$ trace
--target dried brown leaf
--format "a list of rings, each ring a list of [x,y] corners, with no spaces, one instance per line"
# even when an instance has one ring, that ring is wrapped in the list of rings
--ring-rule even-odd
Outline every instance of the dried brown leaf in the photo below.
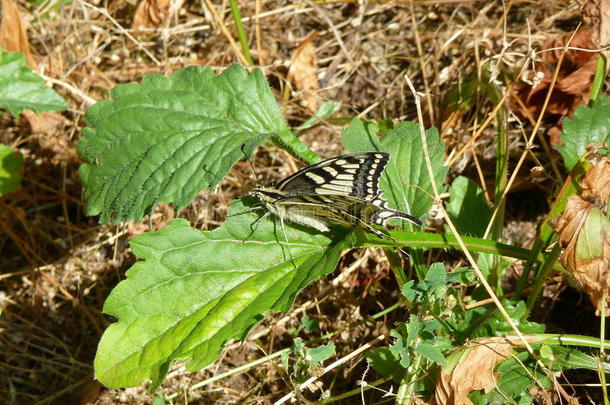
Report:
[[[61,128],[66,121],[66,118],[61,114],[57,112],[45,112],[38,114],[30,110],[23,110],[22,114],[29,122],[32,133],[41,134],[46,134],[51,133],[60,128]]]
[[[610,0],[584,0],[582,13],[584,21],[591,26],[592,32],[592,38],[597,47],[601,49],[606,58],[610,58],[610,49],[607,48],[610,46]]]
[[[0,21],[0,47],[6,51],[11,52],[19,52],[25,55],[27,65],[35,69],[35,63],[30,51],[29,41],[27,35],[27,30],[21,19],[17,6],[12,0],[1,0]]]
[[[603,303],[610,304],[610,220],[597,208],[591,203],[578,196],[570,196],[564,212],[553,225],[555,230],[559,233],[559,243],[565,249],[560,258],[561,262],[588,295],[599,315]]]
[[[137,30],[137,28],[155,28],[161,26],[173,17],[183,4],[183,0],[142,0],[136,10],[132,24],[132,29],[136,30],[132,33],[136,36],[145,32]]]
[[[569,49],[564,56],[551,96],[544,112],[545,117],[556,116],[558,125],[565,116],[572,116],[573,112],[578,105],[588,103],[592,80],[595,71],[595,67],[598,54],[594,52],[590,52],[576,49],[597,49],[592,39],[592,33],[590,29],[584,29],[578,31],[571,40]],[[552,81],[553,74],[563,51],[563,47],[572,36],[569,34],[546,42],[542,56],[542,63],[537,66],[538,72],[544,75],[542,80],[534,87],[524,83],[517,86],[518,96],[522,98],[532,117],[539,117]],[[554,145],[560,142],[559,137],[552,137],[550,142]],[[528,115],[516,108],[514,109],[523,116]]]
[[[294,84],[295,89],[302,91],[302,96],[308,109],[313,113],[317,110],[319,102],[317,92],[320,88],[320,84],[317,77],[318,71],[318,61],[315,52],[315,48],[313,41],[319,34],[319,32],[314,32],[307,37],[293,53],[291,65],[288,74],[288,81]]]
[[[607,207],[610,194],[610,160],[606,157],[602,157],[588,170],[582,180],[581,189],[582,187],[581,197],[586,200],[592,203],[603,211],[605,211]]]
[[[475,339],[470,341],[464,350],[459,361],[452,370],[442,370],[436,385],[435,396],[437,404],[462,405],[473,405],[467,394],[473,391],[483,390],[487,393],[495,388],[497,382],[494,370],[497,363],[506,359],[510,354],[513,348],[523,344],[516,338],[495,337]]]

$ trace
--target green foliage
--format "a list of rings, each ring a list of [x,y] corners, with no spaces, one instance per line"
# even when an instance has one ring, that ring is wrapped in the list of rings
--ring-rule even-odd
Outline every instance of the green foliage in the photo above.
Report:
[[[397,328],[391,331],[391,335],[394,339],[388,350],[375,352],[368,358],[371,365],[377,371],[383,375],[397,375],[400,371],[391,371],[397,364],[404,369],[409,369],[414,362],[420,356],[430,363],[417,372],[425,373],[430,367],[437,365],[443,367],[447,364],[444,356],[452,347],[451,341],[442,334],[447,332],[443,322],[439,321],[440,317],[448,307],[450,302],[447,298],[452,296],[454,292],[450,284],[469,280],[469,270],[459,270],[454,273],[447,273],[442,263],[434,263],[429,267],[424,280],[416,284],[412,279],[402,287],[402,292],[409,302],[412,309],[408,322],[397,324]],[[422,320],[415,314],[432,314],[436,319]],[[413,374],[413,381],[417,378],[417,374]]]
[[[324,361],[328,359],[334,355],[335,351],[335,347],[334,343],[330,342],[328,344],[319,346],[314,348],[306,349],[306,358],[310,363],[310,364],[314,366],[319,365]]]
[[[586,151],[588,146],[598,144],[603,142],[610,145],[610,101],[607,95],[600,95],[594,105],[590,108],[583,105],[578,106],[574,112],[574,120],[566,119],[563,123],[563,132],[561,139],[564,145],[555,147],[563,157],[566,168],[570,170],[574,167],[579,159]]]
[[[335,102],[329,101],[322,104],[318,109],[314,115],[305,121],[298,127],[294,131],[298,133],[314,126],[336,113],[340,108],[342,104]]]
[[[333,342],[313,348],[307,348],[301,338],[295,338],[291,353],[286,351],[282,352],[281,358],[283,367],[290,376],[293,379],[300,383],[304,382],[309,376],[308,371],[319,368],[322,362],[332,357],[335,353],[335,346]],[[294,355],[294,361],[290,363],[290,355]]]
[[[458,176],[453,182],[449,190],[450,196],[449,201],[446,207],[446,211],[461,235],[475,236],[482,237],[488,224],[492,214],[492,209],[486,202],[483,190],[475,183],[471,180],[463,176]]]
[[[350,152],[369,151],[379,151],[391,153],[390,160],[382,176],[380,184],[391,207],[407,212],[416,217],[420,218],[426,214],[432,203],[432,186],[424,158],[422,141],[418,124],[410,122],[401,122],[393,129],[378,135],[379,130],[377,124],[354,119],[342,134],[342,142]],[[440,192],[444,190],[443,182],[447,172],[447,167],[443,166],[444,156],[444,145],[435,128],[431,128],[426,131],[427,144],[434,174],[434,180]]]
[[[298,293],[311,282],[332,272],[344,251],[360,246],[398,246],[394,239],[367,238],[366,233],[338,227],[325,234],[286,223],[285,234],[273,216],[261,221],[251,208],[254,200],[245,198],[232,204],[228,221],[210,233],[194,230],[183,220],[177,220],[160,231],[139,236],[130,243],[138,260],[108,298],[103,311],[117,319],[102,336],[95,359],[95,377],[108,387],[129,387],[151,380],[153,389],[159,386],[173,361],[184,361],[188,370],[197,370],[216,360],[226,342],[242,339],[270,313],[288,311]],[[102,101],[89,110],[85,118],[90,128],[79,146],[79,154],[88,161],[79,169],[85,188],[86,213],[101,214],[101,222],[140,219],[161,201],[184,207],[200,190],[217,185],[242,155],[241,146],[248,155],[267,138],[311,164],[319,158],[288,129],[270,88],[259,70],[249,74],[237,65],[216,77],[210,69],[188,68],[168,77],[147,75],[142,85],[120,85],[112,91],[112,101]],[[397,322],[391,345],[371,351],[366,357],[375,370],[418,392],[430,392],[430,377],[448,363],[448,355],[467,340],[479,336],[502,336],[514,332],[494,307],[466,310],[457,286],[475,283],[471,269],[459,269],[448,273],[442,263],[434,263],[427,271],[422,264],[418,280],[409,280],[401,288],[410,312],[408,322]],[[369,122],[353,119],[341,138],[349,151],[383,151],[392,153],[380,185],[391,206],[423,218],[431,205],[432,182],[442,191],[447,168],[443,166],[445,148],[434,127],[426,131],[426,142],[435,178],[429,179],[419,128],[415,123]],[[454,180],[447,209],[460,233],[481,236],[491,213],[479,188],[468,179],[460,177]],[[320,369],[322,363],[336,352],[332,343],[309,348],[297,337],[291,352],[283,352],[282,361],[292,380],[301,382]],[[527,400],[533,379],[525,380],[520,365],[501,363],[503,394],[472,393],[480,401],[498,401],[508,392],[515,402]],[[524,302],[504,300],[503,305],[523,333],[541,333],[544,326],[528,321]],[[528,251],[475,238],[464,238],[472,250],[529,257]],[[392,235],[407,235],[421,247],[455,247],[455,236],[402,232]],[[569,356],[545,349],[544,360],[554,367],[584,366],[588,360],[573,353]],[[337,106],[328,104],[298,130],[306,129],[333,113]],[[291,334],[318,329],[318,323],[304,315],[300,327]],[[483,299],[480,289],[475,289],[470,296]],[[546,376],[537,374],[535,380],[547,384]],[[481,254],[479,261],[490,258]]]
[[[179,207],[186,206],[201,190],[217,185],[237,161],[243,157],[242,146],[248,155],[270,135],[290,132],[264,76],[257,69],[249,75],[242,66],[235,65],[216,77],[210,68],[191,67],[177,72],[169,77],[154,74],[145,76],[142,85],[130,84],[117,86],[111,91],[112,101],[104,100],[91,107],[84,117],[89,127],[84,131],[87,136],[80,140],[78,152],[87,162],[79,171],[84,184],[84,197],[87,215],[101,214],[100,222],[117,222],[143,218],[158,202],[172,203]]]
[[[413,279],[403,285],[402,289],[402,293],[412,305],[418,306],[419,312],[425,313],[430,312],[435,315],[440,316],[455,301],[446,298],[453,296],[456,291],[449,285],[453,283],[466,284],[470,284],[474,282],[474,275],[470,269],[458,269],[452,273],[447,273],[442,263],[434,263],[429,268],[423,281],[416,283]]]
[[[478,405],[499,405],[508,403],[507,398],[514,403],[527,405],[532,403],[531,390],[535,387],[551,388],[552,384],[547,375],[541,372],[540,368],[527,352],[522,351],[514,357],[510,357],[499,364],[495,370],[499,377],[497,388],[488,393],[479,392],[473,392],[470,396],[474,403]],[[534,345],[535,349],[539,347],[540,357],[551,371],[557,372],[576,368],[597,371],[598,360],[594,357],[572,348],[552,344],[550,345]],[[608,364],[604,362],[604,367],[609,371]],[[547,353],[544,357],[543,352]]]
[[[453,85],[447,92],[445,96],[444,104],[446,108],[453,112],[460,110],[470,110],[476,105],[477,100],[484,101],[489,99],[493,100],[497,98],[496,93],[491,84],[491,78],[489,72],[489,65],[480,70],[481,75],[480,79],[476,71],[471,73],[462,81]]]
[[[525,351],[504,361],[497,366],[496,371],[500,376],[495,389],[488,393],[481,391],[476,391],[470,394],[471,400],[477,405],[501,405],[509,403],[513,403],[521,405],[532,404],[532,398],[530,394],[530,389],[534,386],[540,386],[544,388],[550,388],[552,384],[548,377],[537,368],[535,362]]]
[[[21,155],[13,151],[13,149],[5,145],[0,145],[0,196],[6,195],[19,187],[20,183],[20,170],[22,165],[23,159]]]
[[[453,337],[458,344],[463,344],[466,340],[480,337],[501,336],[510,335],[514,332],[511,327],[495,307],[479,307],[466,312],[456,313],[454,317],[447,318],[446,323],[451,329]],[[527,320],[527,311],[524,302],[505,299],[501,302],[515,324],[517,324],[521,332],[534,334],[544,332],[544,325],[533,322]]]
[[[13,53],[0,51],[0,108],[9,110],[14,117],[18,117],[23,109],[30,109],[37,113],[64,110],[68,108],[66,102],[56,93],[51,89],[43,86],[44,80],[38,75],[33,72],[25,63],[25,56],[20,53]]]
[[[310,332],[319,328],[319,320],[309,318],[305,313],[301,319],[301,324],[303,328],[305,331]]]
[[[244,339],[249,330],[271,312],[287,311],[299,291],[310,282],[332,271],[343,251],[356,244],[351,233],[339,228],[326,235],[286,224],[286,237],[271,217],[251,228],[258,217],[249,211],[247,199],[232,205],[230,218],[224,225],[211,232],[197,232],[180,219],[158,232],[139,236],[132,241],[132,250],[141,260],[127,272],[127,279],[114,288],[103,310],[118,319],[105,333],[100,343],[95,362],[95,376],[108,387],[127,387],[151,380],[154,388],[160,384],[172,360],[186,360],[188,370],[197,370],[215,360],[227,339]],[[89,162],[81,167],[88,214],[102,213],[102,221],[139,218],[158,202],[172,202],[179,206],[186,204],[204,187],[216,185],[241,155],[241,144],[248,153],[269,135],[283,133],[283,140],[290,140],[285,124],[266,82],[258,70],[249,75],[240,67],[234,66],[217,77],[208,69],[187,68],[167,78],[157,75],[146,75],[143,85],[121,85],[112,90],[113,101],[99,102],[87,112],[86,120],[90,127],[78,148],[80,153]],[[382,136],[381,146],[392,151],[391,171],[382,183],[382,187],[391,187],[390,203],[398,207],[411,205],[416,195],[408,185],[417,184],[429,190],[429,180],[419,172],[410,173],[405,166],[411,155],[410,148],[421,143],[418,132],[412,127],[400,126]],[[442,146],[436,133],[428,132],[428,141],[435,151],[435,165],[442,160]],[[330,348],[308,351],[312,365],[328,355]],[[427,209],[429,199],[419,208],[421,216]],[[425,346],[420,349],[428,356],[436,355]],[[442,170],[437,181],[441,182],[446,171]]]
[[[402,366],[401,362],[397,359],[401,359],[402,353],[406,354],[407,360],[404,364],[408,365],[410,360],[409,360],[407,351],[403,349],[402,343],[398,347],[398,349],[392,349],[392,346],[388,347],[378,347],[368,351],[365,355],[367,361],[376,372],[383,376],[389,376],[398,377]],[[395,330],[391,331],[392,336],[396,338],[397,341],[403,339]]]
[[[171,360],[192,360],[187,363],[188,370],[197,370],[216,360],[224,343],[230,339],[243,339],[250,329],[262,320],[265,314],[288,310],[299,291],[312,281],[326,275],[334,269],[342,251],[349,246],[350,238],[343,235],[335,240],[321,234],[313,234],[301,229],[286,227],[288,245],[283,239],[283,234],[273,220],[262,220],[251,235],[250,226],[257,218],[241,201],[231,205],[230,217],[224,226],[210,232],[200,232],[189,227],[186,221],[178,219],[158,232],[141,235],[131,241],[132,250],[141,259],[127,273],[127,278],[114,289],[104,305],[104,312],[119,319],[106,330],[100,342],[95,362],[95,377],[108,387],[128,387],[152,379],[154,387],[161,383]]]

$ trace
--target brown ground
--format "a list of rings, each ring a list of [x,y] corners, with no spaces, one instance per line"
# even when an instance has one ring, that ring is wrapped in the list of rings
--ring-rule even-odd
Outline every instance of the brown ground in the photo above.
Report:
[[[190,65],[212,66],[219,72],[227,65],[240,62],[240,48],[231,47],[221,25],[238,41],[227,1],[185,2],[172,17],[155,10],[155,5],[179,2],[156,0],[136,18],[150,29],[130,33],[138,1],[17,2],[26,27],[37,70],[56,80],[54,87],[69,103],[70,110],[62,113],[57,128],[35,130],[34,123],[24,118],[13,119],[7,111],[0,118],[0,143],[14,145],[25,158],[21,190],[0,199],[0,398],[0,402],[10,404],[150,404],[153,397],[143,388],[107,391],[92,379],[92,361],[100,336],[111,320],[100,312],[105,299],[134,261],[127,241],[147,229],[148,219],[124,227],[101,225],[83,215],[76,149],[83,125],[82,116],[91,103],[105,98],[116,84],[140,81],[145,73],[170,73]],[[424,103],[426,126],[438,126],[450,152],[465,151],[451,162],[450,178],[462,173],[494,190],[495,134],[493,119],[474,142],[467,144],[495,105],[488,99],[479,99],[471,109],[451,113],[444,104],[449,88],[464,81],[484,63],[531,78],[533,65],[527,53],[574,30],[582,18],[577,4],[566,1],[428,1],[410,2],[306,1],[289,5],[276,0],[240,1],[242,17],[253,17],[260,6],[260,25],[253,19],[245,22],[255,64],[264,70],[291,125],[296,126],[312,114],[313,105],[329,100],[343,103],[336,117],[351,118],[415,120],[414,100],[403,78],[405,72],[426,96]],[[291,314],[273,316],[257,329],[256,336],[227,350],[217,364],[195,374],[173,369],[160,390],[179,404],[238,403],[269,403],[290,390],[279,364],[267,363],[213,383],[188,394],[186,390],[195,383],[291,345],[290,328],[298,328],[303,313],[319,321],[322,333],[335,330],[395,303],[399,293],[381,251],[358,251],[344,257],[341,267],[327,279],[313,284],[301,294]],[[558,153],[549,149],[553,132],[575,102],[581,102],[586,88],[568,96],[566,113],[550,115],[543,125],[534,154],[527,158],[508,201],[506,237],[509,242],[527,247],[565,173]],[[226,204],[254,185],[248,165],[240,162],[215,192],[204,192],[180,214],[204,230],[223,223]],[[392,327],[405,313],[399,312],[341,334],[335,341],[338,355],[345,355]],[[322,381],[333,396],[357,388],[360,378],[370,382],[377,378],[371,370],[363,378],[365,363],[360,355]],[[340,154],[339,132],[347,120],[335,120],[306,133],[302,139],[323,157]],[[297,168],[284,151],[261,148],[254,162],[267,182],[284,176]],[[509,122],[510,172],[524,149],[524,133]],[[152,222],[157,230],[175,216],[170,207],[157,207]],[[302,47],[311,55],[291,64],[293,53],[314,31],[320,34]],[[366,391],[365,403],[383,403],[383,391]],[[570,332],[595,335],[595,319]],[[551,313],[543,320],[561,330],[569,329]],[[366,271],[345,275],[345,270],[359,259]],[[546,309],[564,287],[554,285],[547,295]],[[520,81],[512,91],[526,96],[529,85]],[[590,317],[589,303],[582,301],[576,310]],[[361,403],[358,394],[340,403]],[[524,109],[517,116],[530,129]],[[542,175],[534,178],[529,169],[540,167]],[[318,333],[301,333],[304,340]],[[536,115],[538,104],[527,107]],[[218,19],[207,8],[212,4]],[[319,391],[308,397],[319,398]]]

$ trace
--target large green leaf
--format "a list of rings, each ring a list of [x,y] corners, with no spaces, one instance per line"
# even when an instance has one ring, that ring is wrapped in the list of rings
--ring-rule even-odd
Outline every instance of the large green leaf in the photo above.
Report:
[[[114,289],[104,305],[104,312],[119,319],[106,330],[101,339],[95,361],[95,377],[108,387],[129,387],[152,379],[154,387],[161,383],[171,362],[175,360],[190,360],[187,365],[188,370],[196,370],[216,360],[225,342],[230,339],[243,339],[249,330],[271,312],[287,311],[292,304],[297,293],[310,282],[327,274],[334,269],[343,250],[349,247],[352,240],[343,233],[335,233],[336,240],[322,234],[312,234],[303,229],[286,226],[286,239],[278,223],[271,219],[262,220],[252,233],[250,227],[257,217],[239,200],[231,206],[229,220],[222,226],[210,232],[201,232],[190,228],[186,221],[178,219],[158,232],[140,235],[130,243],[134,252],[140,260],[127,273],[127,278]]]
[[[15,190],[20,185],[20,171],[23,160],[22,156],[14,151],[11,147],[0,144],[0,197]]]
[[[574,111],[574,120],[566,119],[563,124],[563,132],[561,139],[564,145],[555,147],[562,154],[566,168],[570,170],[575,166],[579,158],[585,153],[588,146],[598,144],[604,142],[610,145],[610,102],[607,95],[600,95],[593,107],[589,108],[583,105],[580,106]]]
[[[446,210],[459,232],[464,235],[482,237],[492,214],[492,210],[486,202],[484,197],[483,190],[475,183],[469,179],[463,176],[458,176],[453,182],[449,190],[450,196]]]
[[[291,134],[263,74],[258,69],[249,75],[242,66],[234,65],[217,77],[209,68],[192,67],[182,70],[169,77],[158,75],[145,75],[142,85],[130,84],[118,86],[111,91],[112,101],[106,100],[97,103],[88,110],[85,119],[89,127],[79,145],[79,154],[88,161],[79,171],[83,180],[87,215],[101,214],[100,222],[117,222],[141,218],[159,202],[172,203],[179,207],[186,206],[201,190],[218,184],[238,159],[243,157],[242,146],[248,155],[271,134]]]
[[[354,119],[342,135],[342,142],[350,152],[367,151],[381,151],[390,153],[390,160],[381,179],[380,185],[391,207],[407,212],[419,218],[426,214],[432,203],[432,186],[424,158],[423,147],[418,125],[412,122],[401,122],[394,128],[378,136],[378,128],[376,124],[364,122],[359,119]],[[444,190],[443,182],[447,172],[447,167],[443,166],[444,156],[444,145],[435,128],[431,128],[426,131],[426,140],[434,174],[434,180],[440,192]]]
[[[53,111],[64,110],[68,108],[66,102],[56,93],[51,89],[43,86],[44,80],[25,65],[25,56],[20,53],[12,53],[0,51],[0,108],[7,109],[11,112],[13,116],[18,117],[23,109],[29,109],[38,113],[48,111]]]

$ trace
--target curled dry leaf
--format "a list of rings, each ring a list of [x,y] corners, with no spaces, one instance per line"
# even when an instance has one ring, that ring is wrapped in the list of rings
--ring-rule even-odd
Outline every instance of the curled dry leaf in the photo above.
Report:
[[[139,35],[145,32],[137,30],[137,28],[155,28],[161,26],[175,15],[182,5],[184,0],[142,0],[139,5],[135,13],[132,25],[133,33],[135,35]]]
[[[313,41],[319,34],[319,32],[314,32],[307,37],[293,53],[291,63],[288,74],[288,81],[293,84],[296,89],[302,91],[307,108],[312,112],[316,111],[319,105],[317,91],[320,87],[317,75],[318,71],[318,62],[315,52],[315,48]]]
[[[555,230],[559,233],[559,242],[564,249],[560,259],[565,268],[569,271],[587,294],[597,310],[598,316],[604,302],[610,305],[610,220],[594,205],[578,196],[570,196],[564,212],[553,225]]]
[[[30,48],[26,28],[22,21],[17,7],[13,0],[1,0],[0,5],[1,6],[0,13],[0,48],[8,52],[19,52],[25,55],[26,59],[26,64],[32,68],[35,68],[35,62],[30,52]]]
[[[455,354],[460,357],[452,369],[447,368],[441,371],[436,385],[435,396],[437,404],[462,405],[473,405],[468,396],[471,391],[484,390],[487,394],[497,386],[497,378],[494,372],[496,364],[506,359],[514,347],[521,346],[522,342],[517,337],[493,337],[476,339],[469,342],[466,347]]]
[[[29,122],[32,133],[41,134],[47,134],[52,133],[61,128],[66,122],[65,116],[57,112],[49,112],[37,114],[30,110],[25,110],[21,113]]]
[[[593,41],[605,56],[608,59],[610,59],[610,51],[607,46],[610,45],[610,0],[582,0],[581,3],[583,7],[582,11],[583,19],[586,23],[592,27],[592,37]]]
[[[582,188],[581,197],[586,200],[592,203],[606,213],[606,211],[610,194],[610,159],[603,157],[599,158],[595,157],[596,161],[592,162],[593,166],[587,172],[583,178],[581,188]]]
[[[575,108],[579,105],[588,103],[592,80],[598,53],[575,49],[597,49],[592,40],[592,33],[590,29],[581,29],[572,37],[572,33],[546,42],[541,53],[542,57],[542,63],[536,65],[537,73],[542,74],[544,78],[534,86],[524,83],[519,84],[516,89],[518,96],[527,108],[528,112],[515,108],[516,112],[524,117],[529,115],[535,120],[542,111],[547,93],[550,87],[555,69],[563,52],[563,47],[572,38],[569,44],[570,48],[566,53],[563,60],[547,106],[544,111],[545,117],[556,116],[557,127],[565,116],[571,116]],[[553,127],[549,132],[552,144],[557,145],[561,143],[559,137],[561,131]]]

